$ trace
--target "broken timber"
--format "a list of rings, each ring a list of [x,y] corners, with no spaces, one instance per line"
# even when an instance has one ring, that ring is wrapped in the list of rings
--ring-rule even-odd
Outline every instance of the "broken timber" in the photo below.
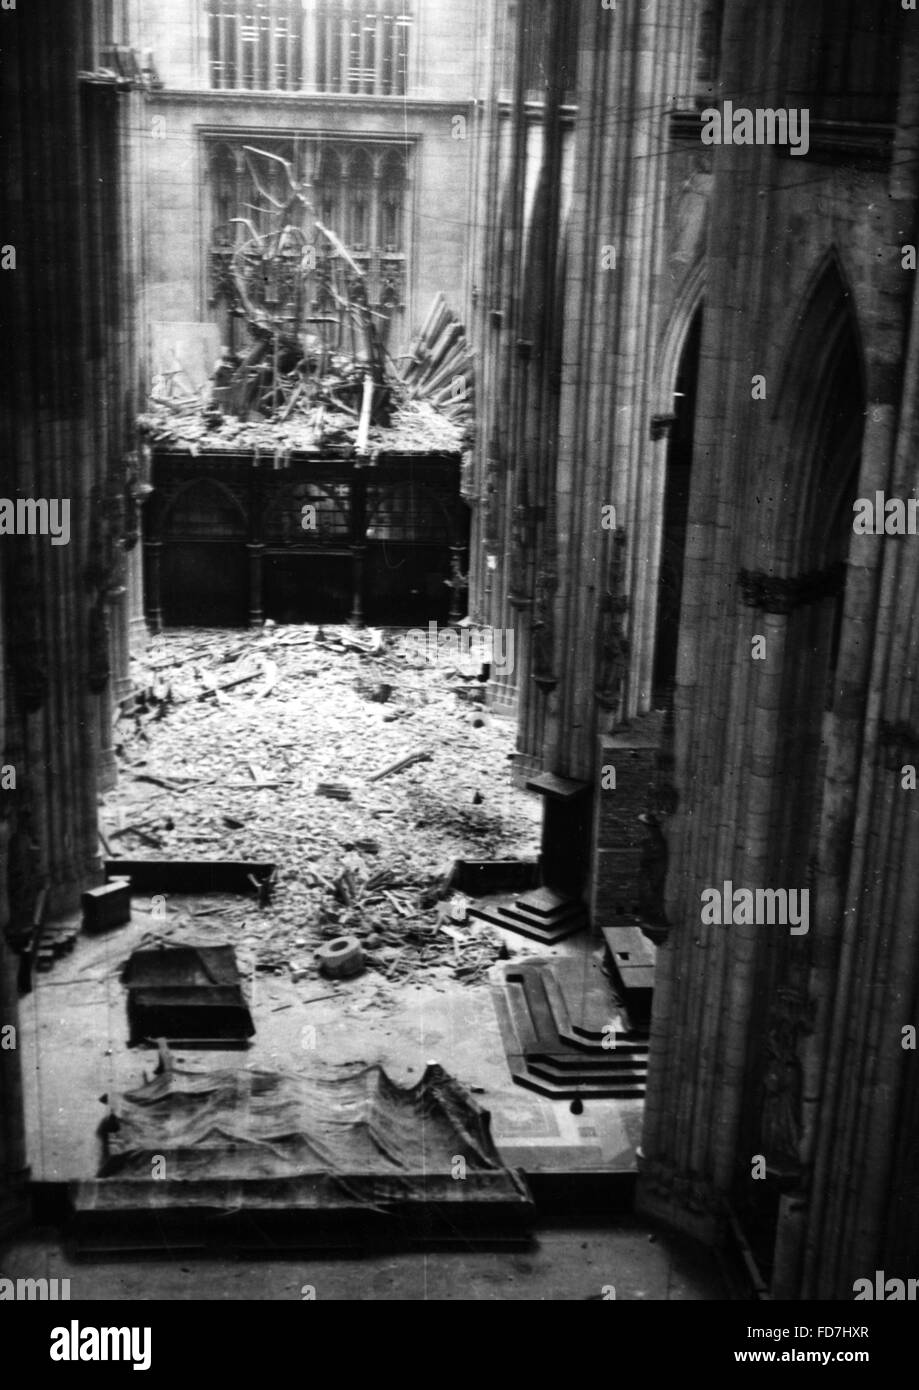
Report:
[[[422,762],[432,762],[432,754],[427,751],[421,751],[410,755],[390,765],[368,778],[368,781],[372,783],[404,770],[413,765]]]
[[[265,886],[275,873],[275,864],[265,862],[143,859],[139,860],[111,859],[105,861],[106,880],[130,877],[133,892],[141,893],[179,893],[194,894],[216,892],[247,894],[262,891],[257,885]]]

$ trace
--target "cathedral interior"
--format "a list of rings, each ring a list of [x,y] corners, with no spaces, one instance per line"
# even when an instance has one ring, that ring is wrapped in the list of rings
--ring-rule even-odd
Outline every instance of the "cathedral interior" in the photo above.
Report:
[[[911,501],[919,495],[919,13],[889,0],[660,0],[652,5],[561,0],[30,0],[0,12],[4,174],[0,231],[7,364],[0,467],[0,1276],[65,1280],[85,1299],[300,1298],[303,1249],[317,1297],[846,1301],[879,1272],[914,1299],[919,1275],[919,689],[919,543]],[[399,1257],[358,1261],[368,1229]]]

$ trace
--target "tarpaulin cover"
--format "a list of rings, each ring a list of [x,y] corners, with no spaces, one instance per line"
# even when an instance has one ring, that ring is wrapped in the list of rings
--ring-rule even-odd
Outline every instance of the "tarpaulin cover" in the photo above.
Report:
[[[155,1158],[163,1159],[169,1180],[288,1178],[320,1173],[342,1177],[456,1177],[456,1158],[462,1158],[468,1175],[503,1175],[518,1194],[527,1194],[521,1179],[503,1166],[491,1137],[488,1113],[479,1107],[464,1087],[437,1065],[429,1065],[420,1081],[405,1088],[394,1083],[380,1066],[355,1064],[326,1075],[305,1075],[257,1069],[205,1071],[172,1066],[137,1090],[113,1099],[114,1120],[103,1126],[107,1153],[99,1177],[149,1179]]]

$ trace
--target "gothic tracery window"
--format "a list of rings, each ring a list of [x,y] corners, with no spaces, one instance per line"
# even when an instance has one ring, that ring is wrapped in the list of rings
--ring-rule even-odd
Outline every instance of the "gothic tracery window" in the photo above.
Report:
[[[340,238],[363,273],[368,303],[384,316],[384,338],[392,321],[404,312],[408,247],[406,243],[407,147],[389,142],[244,136],[229,132],[206,138],[206,160],[209,178],[211,227],[208,300],[220,316],[226,342],[234,339],[230,321],[238,307],[231,270],[234,254],[255,239],[281,235],[284,225],[294,224],[309,244],[315,242],[316,221]],[[303,200],[280,211],[290,196],[289,170]],[[319,264],[314,312],[322,313],[322,268]]]

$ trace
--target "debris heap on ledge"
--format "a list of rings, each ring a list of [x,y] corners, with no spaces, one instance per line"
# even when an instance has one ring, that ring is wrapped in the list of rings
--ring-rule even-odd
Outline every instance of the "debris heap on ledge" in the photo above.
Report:
[[[316,453],[356,446],[357,422],[352,416],[320,407],[299,409],[284,423],[263,418],[246,420],[224,416],[216,421],[200,406],[180,414],[160,404],[139,419],[141,434],[151,444],[202,453],[263,453],[281,457],[294,453]],[[426,401],[405,402],[394,410],[389,427],[370,427],[366,452],[371,461],[380,454],[454,454],[464,447],[463,433],[455,425]]]
[[[295,181],[290,164],[273,154],[246,146],[250,170],[265,203],[248,218],[233,218],[221,234],[221,292],[229,302],[232,319],[245,321],[248,342],[238,351],[224,346],[207,388],[196,390],[178,362],[155,379],[148,410],[137,423],[147,442],[198,452],[263,452],[275,455],[345,450],[370,459],[382,453],[455,453],[463,450],[473,423],[473,364],[464,329],[439,294],[406,357],[395,361],[386,349],[391,307],[385,299],[376,309],[369,302],[365,273],[335,233],[315,219],[306,188]],[[281,164],[287,173],[288,196],[282,201],[267,192],[258,178],[265,159]]]

